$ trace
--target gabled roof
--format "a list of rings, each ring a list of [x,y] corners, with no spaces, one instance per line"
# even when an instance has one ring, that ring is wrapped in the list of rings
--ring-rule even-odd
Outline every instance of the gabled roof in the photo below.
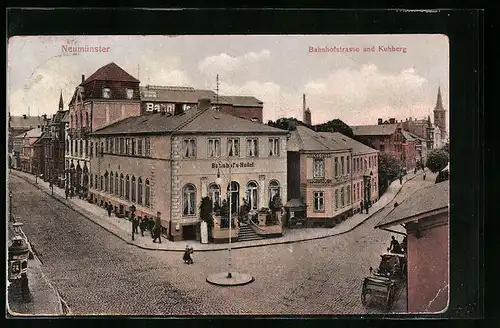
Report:
[[[351,147],[346,147],[346,145],[338,142],[333,138],[327,137],[304,126],[297,126],[295,130],[292,131],[288,144],[289,144],[288,151],[333,151],[346,150]]]
[[[203,110],[189,110],[180,115],[170,116],[166,114],[159,113],[135,117],[130,117],[93,132],[93,135],[141,134],[156,133],[183,133],[187,134],[222,133],[238,133],[257,134],[261,133],[276,134],[287,134],[288,131],[270,127],[260,123],[250,121],[231,115],[220,112],[210,108]]]
[[[401,130],[403,137],[407,140],[412,141],[416,139],[412,134],[405,130]]]
[[[409,222],[421,215],[439,210],[447,210],[449,203],[449,181],[444,181],[418,190],[412,194],[405,200],[395,208],[374,227],[377,228],[384,228],[399,224],[402,222]]]
[[[369,125],[351,126],[352,132],[353,130],[354,135],[369,136],[382,136],[394,134],[398,126],[397,122],[394,124],[387,124],[373,125]]]
[[[112,62],[100,68],[87,78],[82,84],[83,85],[96,80],[103,81],[109,81],[132,82],[139,82],[139,80],[135,78],[113,62]]]
[[[70,111],[68,110],[64,111],[57,111],[54,115],[52,119],[53,124],[54,123],[61,122],[65,116],[67,111],[68,112]]]
[[[43,118],[40,116],[26,116],[26,119],[22,116],[10,116],[10,125],[11,129],[31,129],[35,128],[43,123]]]
[[[374,153],[378,152],[377,150],[367,146],[362,143],[357,141],[342,134],[338,132],[330,133],[332,132],[318,132],[319,134],[324,136],[333,140],[337,143],[343,145],[347,149],[352,149],[354,155],[357,155],[369,153]]]
[[[36,128],[31,130],[30,130],[26,132],[25,137],[30,138],[38,138],[42,136],[42,132],[41,128]]]
[[[252,96],[223,96],[223,98],[227,99],[227,101],[236,107],[261,107],[263,106],[263,102]]]
[[[413,133],[406,131],[404,132],[406,132],[415,139],[417,139],[421,141],[426,141],[426,139],[419,136]]]
[[[65,110],[67,111],[64,111],[64,115],[61,120],[61,122],[68,123],[69,123],[69,110]]]

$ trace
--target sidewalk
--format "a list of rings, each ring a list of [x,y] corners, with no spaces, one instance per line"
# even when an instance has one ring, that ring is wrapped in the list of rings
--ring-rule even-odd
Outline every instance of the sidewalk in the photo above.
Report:
[[[171,251],[184,252],[186,243],[195,248],[196,251],[218,251],[227,250],[227,244],[203,244],[198,241],[172,242],[162,237],[162,243],[153,243],[150,235],[146,231],[144,238],[140,234],[134,236],[135,240],[131,241],[131,222],[127,219],[121,219],[114,216],[108,217],[107,212],[102,208],[77,198],[65,199],[64,190],[54,186],[54,193],[53,197],[121,239],[127,243],[141,248],[151,250]],[[380,211],[394,199],[406,182],[422,174],[422,170],[415,175],[411,172],[403,178],[403,185],[400,184],[399,179],[392,182],[388,189],[380,199],[371,206],[369,214],[363,213],[358,213],[332,228],[320,228],[286,229],[282,237],[252,241],[236,242],[231,245],[232,249],[246,248],[280,244],[294,243],[304,241],[325,238],[346,233],[356,228],[372,216]],[[24,179],[50,195],[51,191],[49,187],[49,183],[39,179],[36,185],[34,175],[18,171],[10,170],[12,174]]]
[[[45,276],[42,270],[42,264],[35,255],[35,259],[28,260],[28,268],[27,272],[28,276],[29,296],[28,300],[24,301],[17,295],[12,292],[8,282],[7,285],[7,308],[9,316],[20,316],[33,315],[37,316],[56,315],[61,315],[65,314],[62,305],[61,300],[57,291],[50,283]],[[15,235],[11,224],[9,224],[9,245],[11,244],[10,239]],[[23,237],[26,239],[23,233]]]

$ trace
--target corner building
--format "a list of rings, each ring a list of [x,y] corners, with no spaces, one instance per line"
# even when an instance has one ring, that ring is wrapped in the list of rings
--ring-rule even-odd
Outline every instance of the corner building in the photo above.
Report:
[[[188,110],[183,114],[172,116],[164,112],[138,117],[131,117],[94,132],[91,139],[96,148],[91,160],[92,174],[90,190],[95,203],[110,202],[118,213],[128,215],[133,204],[136,216],[161,217],[163,234],[173,241],[195,239],[199,218],[199,209],[202,198],[207,196],[219,203],[229,195],[229,169],[231,165],[232,195],[232,212],[236,212],[245,197],[252,209],[258,209],[269,206],[269,202],[274,194],[279,194],[283,199],[287,199],[286,190],[287,168],[286,138],[288,131],[277,129],[220,112],[211,108],[210,100],[199,102],[197,109]],[[225,182],[221,186],[216,184],[218,169]]]

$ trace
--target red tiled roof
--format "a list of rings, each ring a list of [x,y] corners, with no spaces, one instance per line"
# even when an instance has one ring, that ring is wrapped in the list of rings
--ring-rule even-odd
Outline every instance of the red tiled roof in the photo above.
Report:
[[[139,80],[135,78],[128,73],[113,62],[100,68],[85,80],[82,84],[83,85],[96,80],[105,81],[110,81],[131,82],[139,82]]]

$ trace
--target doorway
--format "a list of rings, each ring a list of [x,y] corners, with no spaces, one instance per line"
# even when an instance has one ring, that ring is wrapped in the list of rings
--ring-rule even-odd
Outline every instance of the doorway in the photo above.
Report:
[[[184,240],[196,240],[196,225],[187,225],[182,227],[182,235]]]

